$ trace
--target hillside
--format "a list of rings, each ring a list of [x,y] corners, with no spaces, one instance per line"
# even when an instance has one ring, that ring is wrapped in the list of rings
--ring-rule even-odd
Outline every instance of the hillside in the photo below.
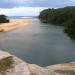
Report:
[[[64,26],[64,32],[67,33],[68,36],[75,41],[75,6],[69,6],[71,7],[67,7],[55,9],[54,8],[50,9],[46,9],[40,12],[39,19],[44,23],[49,23],[50,24],[51,23],[55,25]]]

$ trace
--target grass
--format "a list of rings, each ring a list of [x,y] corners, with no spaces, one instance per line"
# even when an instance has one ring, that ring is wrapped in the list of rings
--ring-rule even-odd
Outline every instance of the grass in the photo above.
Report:
[[[11,68],[12,68],[13,62],[12,56],[5,58],[1,60],[0,61],[0,74],[2,75],[6,75],[7,70]]]

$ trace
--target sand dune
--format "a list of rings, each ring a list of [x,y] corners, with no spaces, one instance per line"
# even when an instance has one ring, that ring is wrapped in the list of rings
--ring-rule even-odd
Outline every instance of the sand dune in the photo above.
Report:
[[[7,32],[7,31],[11,31],[18,28],[28,25],[30,21],[25,19],[11,19],[9,23],[1,23],[0,26],[0,31]]]

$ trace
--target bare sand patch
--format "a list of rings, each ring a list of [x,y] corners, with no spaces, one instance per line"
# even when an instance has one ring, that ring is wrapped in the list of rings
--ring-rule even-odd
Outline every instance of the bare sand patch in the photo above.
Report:
[[[28,25],[30,22],[29,20],[23,19],[11,19],[9,23],[1,23],[0,26],[0,31],[4,32],[11,31],[24,26]]]

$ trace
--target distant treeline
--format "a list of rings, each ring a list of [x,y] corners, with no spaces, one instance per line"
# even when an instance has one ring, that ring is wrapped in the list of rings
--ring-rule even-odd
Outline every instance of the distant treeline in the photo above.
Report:
[[[68,36],[70,36],[74,41],[75,39],[75,7],[73,6],[69,7],[67,7],[55,9],[51,8],[53,9],[46,9],[40,12],[40,13],[39,17],[42,22],[47,23],[52,23],[57,25],[61,25],[64,26],[64,32],[68,34]]]

